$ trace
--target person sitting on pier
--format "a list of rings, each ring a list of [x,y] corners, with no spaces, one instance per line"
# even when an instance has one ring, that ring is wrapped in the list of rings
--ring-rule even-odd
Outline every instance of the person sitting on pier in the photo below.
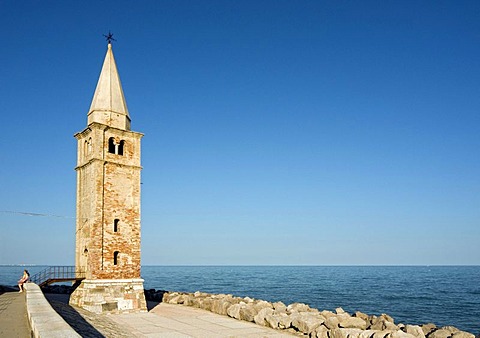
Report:
[[[27,282],[30,276],[28,270],[24,270],[23,274],[21,278],[18,282],[19,292],[23,292],[24,291],[23,284]]]

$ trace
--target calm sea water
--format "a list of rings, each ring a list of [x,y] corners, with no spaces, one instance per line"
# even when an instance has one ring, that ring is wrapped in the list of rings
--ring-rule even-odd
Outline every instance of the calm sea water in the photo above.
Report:
[[[228,293],[242,297],[246,296],[269,301],[281,301],[287,304],[295,302],[305,303],[315,308],[331,310],[340,307],[349,312],[361,311],[368,314],[377,314],[386,313],[392,316],[396,323],[417,324],[434,323],[438,326],[453,325],[460,329],[476,334],[480,333],[480,266],[311,266],[144,266],[141,270],[145,288],[190,292],[201,291],[211,293]],[[0,266],[0,284],[14,285],[19,278],[24,267]],[[31,273],[41,271],[44,267],[27,267]]]

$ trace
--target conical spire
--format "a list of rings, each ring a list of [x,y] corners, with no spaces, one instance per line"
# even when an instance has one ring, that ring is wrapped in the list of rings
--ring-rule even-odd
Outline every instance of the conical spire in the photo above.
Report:
[[[107,125],[111,127],[127,130],[130,130],[130,119],[126,102],[123,92],[113,53],[111,44],[109,43],[101,72],[88,114],[88,124],[95,122]]]

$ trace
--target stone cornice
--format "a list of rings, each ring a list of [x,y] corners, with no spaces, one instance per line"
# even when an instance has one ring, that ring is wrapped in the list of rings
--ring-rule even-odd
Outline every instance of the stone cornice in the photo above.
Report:
[[[100,123],[94,122],[88,125],[83,131],[78,132],[73,136],[78,139],[79,139],[84,136],[89,134],[93,129],[99,129],[105,132],[106,131],[110,129],[121,134],[130,134],[135,136],[135,138],[141,138],[145,135],[143,133],[127,130],[117,128],[108,126]]]
[[[101,129],[105,131],[109,130],[110,129],[114,131],[119,132],[123,134],[131,134],[135,135],[140,138],[144,136],[144,134],[142,133],[129,130],[126,130],[118,128],[113,127],[95,122],[91,123],[87,128],[93,127],[91,128],[94,128]]]
[[[132,279],[84,279],[82,282],[86,284],[114,284],[133,283],[143,283],[145,279],[137,278],[139,279],[136,278]]]
[[[88,127],[83,130],[74,134],[74,137],[78,140],[82,139],[83,138],[89,134],[91,133],[92,129],[89,127]]]
[[[106,163],[116,165],[120,167],[132,168],[135,169],[141,170],[144,168],[141,166],[124,164],[116,162],[106,160],[97,158],[93,158],[83,164],[75,167],[76,172],[77,171],[82,168],[86,166],[95,162],[103,162],[103,165],[108,164]]]

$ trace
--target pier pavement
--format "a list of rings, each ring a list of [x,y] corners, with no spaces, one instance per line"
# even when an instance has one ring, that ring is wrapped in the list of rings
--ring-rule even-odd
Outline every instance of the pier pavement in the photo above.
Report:
[[[262,337],[275,338],[289,338],[298,336],[268,328],[251,323],[216,314],[205,310],[185,306],[162,303],[157,304],[149,303],[150,312],[146,313],[137,313],[112,315],[97,315],[76,307],[74,308],[68,305],[68,295],[45,294],[54,309],[67,321],[67,323],[83,337],[91,338],[95,337],[108,337],[173,338],[223,338],[227,337],[258,338]]]
[[[18,291],[5,292],[0,294],[0,337],[7,337],[11,338],[22,337],[20,338],[30,337],[30,326],[28,321],[25,298],[25,293],[20,293]]]

